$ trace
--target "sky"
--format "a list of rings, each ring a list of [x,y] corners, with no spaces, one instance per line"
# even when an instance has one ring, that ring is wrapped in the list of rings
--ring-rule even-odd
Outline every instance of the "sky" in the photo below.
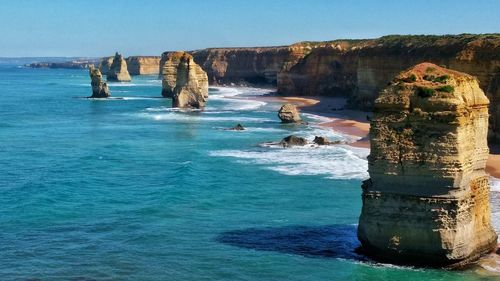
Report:
[[[321,41],[339,39],[374,38],[391,34],[448,34],[471,33],[500,33],[500,0],[344,0],[147,0],[0,0],[0,57],[53,56],[89,56],[94,57],[107,56],[119,51],[125,55],[160,55],[163,51],[178,50],[192,50],[210,47],[244,47],[286,45],[301,41]]]

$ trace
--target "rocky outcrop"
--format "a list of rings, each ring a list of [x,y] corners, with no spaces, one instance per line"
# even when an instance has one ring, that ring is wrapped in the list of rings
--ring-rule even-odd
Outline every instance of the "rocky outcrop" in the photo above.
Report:
[[[500,34],[482,35],[466,35],[424,36],[386,36],[378,39],[362,40],[342,40],[332,41],[311,50],[309,54],[287,70],[281,71],[278,75],[278,92],[283,95],[296,96],[339,96],[347,98],[349,107],[357,109],[371,110],[378,94],[394,76],[403,70],[423,61],[427,61],[476,76],[479,80],[479,85],[491,100],[493,105],[500,104],[500,97],[489,89],[495,89],[492,84],[497,83],[493,78],[500,67]],[[491,111],[491,136],[500,139],[500,116]]]
[[[195,108],[204,108],[208,96],[208,79],[207,75],[200,66],[195,63],[192,56],[188,53],[184,52],[171,52],[167,57],[162,69],[162,97],[172,97],[172,106],[182,108],[188,107]]]
[[[283,147],[302,146],[306,145],[307,144],[307,140],[306,139],[302,137],[298,137],[294,135],[291,135],[284,138],[283,139],[279,144],[283,146]]]
[[[159,74],[160,64],[160,56],[129,56],[126,60],[128,71],[130,75],[150,75]]]
[[[291,104],[285,104],[279,109],[278,116],[282,122],[283,123],[298,123],[302,122],[299,111],[295,105]]]
[[[370,133],[371,151],[368,158],[370,179],[363,183],[363,205],[358,228],[358,237],[365,251],[372,256],[388,262],[450,267],[459,266],[475,260],[496,247],[497,236],[492,228],[490,216],[488,176],[485,172],[485,164],[488,157],[487,137],[488,127],[488,100],[479,86],[477,79],[466,74],[442,68],[431,63],[423,63],[401,73],[383,90],[375,101]]]
[[[89,69],[89,73],[91,80],[92,94],[91,98],[106,98],[110,96],[109,89],[106,83],[104,81],[103,83],[102,75],[99,69],[94,67],[95,66],[91,66]]]
[[[114,57],[111,65],[108,72],[107,73],[107,80],[110,81],[127,82],[131,81],[131,78],[129,73],[127,69],[127,64],[125,60],[122,56],[122,55],[117,52]]]

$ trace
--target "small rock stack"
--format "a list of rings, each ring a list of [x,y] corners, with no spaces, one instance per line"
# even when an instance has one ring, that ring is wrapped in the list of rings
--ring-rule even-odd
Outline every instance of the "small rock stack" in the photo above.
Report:
[[[127,64],[125,60],[122,56],[122,55],[117,52],[116,51],[115,57],[114,55],[113,61],[109,68],[107,75],[107,80],[109,81],[126,82],[130,82],[131,78],[129,73],[127,69]]]
[[[208,77],[201,67],[195,63],[192,56],[185,52],[172,52],[167,55],[166,60],[162,68],[162,97],[172,98],[172,106],[182,108],[202,108],[205,106],[208,95]]]
[[[91,77],[92,94],[91,98],[106,98],[110,96],[109,89],[106,83],[104,81],[103,83],[102,75],[99,69],[94,67],[95,66],[90,66],[89,71],[90,79]]]
[[[381,260],[390,262],[443,267],[458,267],[473,261],[496,248],[497,235],[491,226],[488,176],[484,170],[489,151],[487,144],[488,122],[488,99],[479,87],[477,79],[466,74],[450,70],[428,63],[422,63],[398,75],[386,89],[382,90],[376,102],[370,132],[371,152],[368,158],[370,179],[364,182],[362,195],[363,205],[358,228],[358,236],[364,250],[370,255]]]
[[[278,116],[282,122],[283,123],[300,123],[302,122],[299,111],[295,105],[291,104],[284,104],[280,109],[278,113]]]

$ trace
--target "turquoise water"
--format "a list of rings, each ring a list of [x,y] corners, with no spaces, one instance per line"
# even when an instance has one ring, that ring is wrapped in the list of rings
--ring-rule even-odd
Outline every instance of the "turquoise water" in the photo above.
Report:
[[[319,133],[333,139],[350,139],[315,126],[323,119],[312,115],[306,116],[311,126],[282,126],[275,115],[279,104],[256,101],[253,96],[265,94],[266,90],[245,88],[211,88],[208,106],[205,112],[172,111],[170,99],[160,99],[161,83],[155,76],[134,77],[130,84],[110,84],[111,95],[124,99],[90,100],[82,98],[91,94],[87,72],[82,70],[29,69],[0,65],[0,227],[0,280],[40,279],[45,280],[402,280],[485,280],[483,276],[473,271],[454,272],[416,269],[376,264],[353,252],[357,246],[356,225],[360,209],[360,181],[366,177],[366,150],[340,146],[322,148],[314,147],[284,149],[259,143],[277,141],[292,133],[312,138]],[[241,132],[223,130],[238,123],[249,129]]]

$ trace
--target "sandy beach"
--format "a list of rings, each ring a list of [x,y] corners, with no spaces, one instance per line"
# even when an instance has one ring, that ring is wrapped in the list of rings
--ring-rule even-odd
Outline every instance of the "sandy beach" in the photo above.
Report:
[[[302,112],[314,114],[325,117],[331,118],[331,121],[325,122],[319,125],[331,128],[336,131],[353,136],[360,137],[358,141],[348,144],[355,147],[370,148],[368,136],[370,125],[367,120],[371,113],[362,111],[344,109],[346,101],[342,98],[318,97],[305,98],[301,97],[265,97],[266,101],[285,102],[294,104],[301,109]],[[494,146],[490,148],[490,154],[486,166],[486,172],[496,178],[500,178],[500,146]]]

